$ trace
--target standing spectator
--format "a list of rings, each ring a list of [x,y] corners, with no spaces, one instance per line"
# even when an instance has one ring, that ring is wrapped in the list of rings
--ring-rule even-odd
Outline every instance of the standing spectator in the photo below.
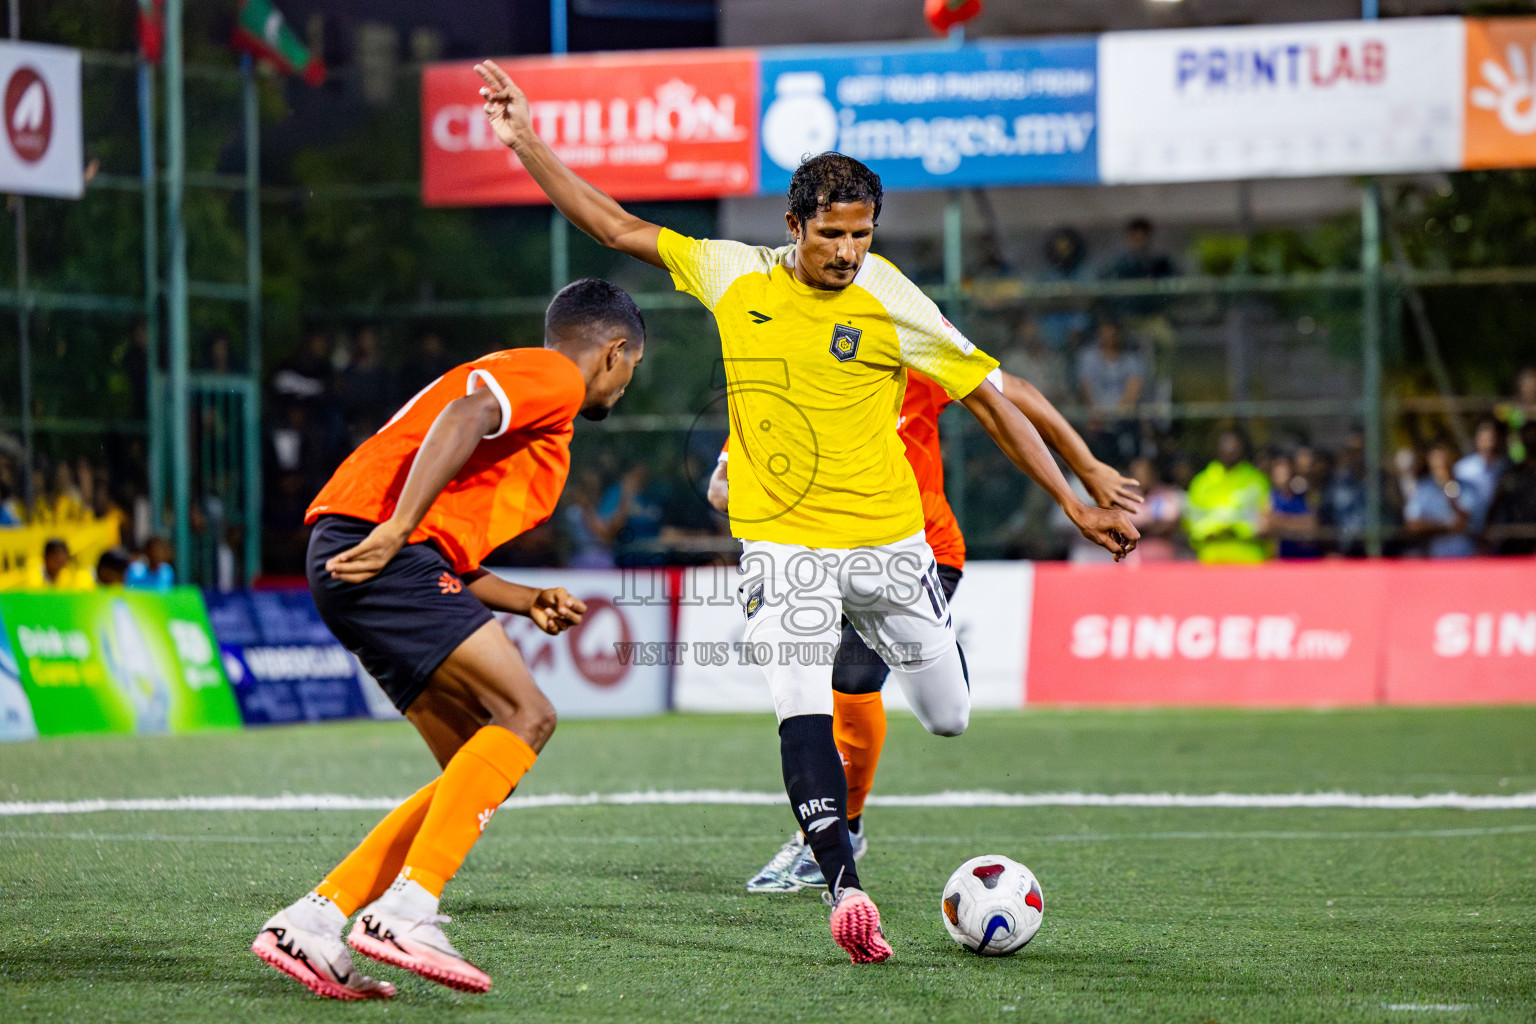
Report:
[[[398,381],[397,406],[403,403],[455,365],[448,355],[441,335],[434,331],[427,331],[421,337],[403,363]]]
[[[624,555],[647,554],[660,534],[664,507],[664,497],[659,496],[651,485],[648,466],[642,462],[631,467],[617,480],[604,490],[597,510],[607,536],[616,543],[616,551],[621,565],[625,564]]]
[[[1516,463],[1524,463],[1532,450],[1523,439],[1523,428],[1527,423],[1536,422],[1536,364],[1521,368],[1516,377],[1514,393],[1510,401],[1500,404],[1496,411],[1509,430],[1509,458]]]
[[[1079,353],[1077,372],[1081,398],[1090,411],[1089,442],[1100,461],[1123,465],[1140,452],[1140,425],[1136,415],[1146,379],[1146,367],[1140,355],[1124,348],[1120,324],[1114,317],[1104,316],[1099,320],[1096,344]]]
[[[1177,270],[1169,256],[1155,252],[1152,245],[1154,230],[1151,221],[1145,217],[1135,217],[1127,223],[1124,232],[1124,248],[1104,271],[1104,278],[1111,280],[1129,281],[1136,280],[1158,280],[1175,276]],[[1165,304],[1159,296],[1122,297],[1116,303],[1125,316],[1133,318],[1155,317],[1161,313]]]
[[[1493,501],[1499,478],[1506,467],[1502,429],[1498,421],[1487,416],[1477,424],[1474,436],[1474,451],[1456,462],[1453,469],[1455,479],[1461,488],[1463,500],[1468,512],[1468,530],[1473,539],[1478,539],[1486,525],[1488,513]]]
[[[62,538],[54,537],[45,542],[42,559],[38,574],[33,579],[34,586],[61,591],[91,590],[94,584],[90,574],[76,567],[68,545]]]
[[[1164,480],[1152,458],[1140,457],[1131,462],[1129,473],[1140,484],[1144,498],[1140,509],[1130,514],[1132,521],[1142,535],[1137,547],[1126,560],[1133,562],[1155,562],[1172,561],[1179,557],[1177,542],[1178,528],[1184,516],[1186,497],[1185,492]]]
[[[131,408],[135,419],[143,419],[147,416],[149,367],[147,323],[142,320],[136,320],[132,327],[128,344],[122,355],[123,372],[128,384],[131,397]]]
[[[340,373],[336,382],[337,401],[349,435],[349,446],[355,448],[375,432],[388,418],[393,411],[394,386],[388,367],[384,364],[379,348],[379,334],[375,328],[367,326],[357,331],[350,362]]]
[[[1405,531],[1409,538],[1418,541],[1410,551],[1432,558],[1454,558],[1469,557],[1475,554],[1475,547],[1466,533],[1469,517],[1462,488],[1453,475],[1454,457],[1448,445],[1437,443],[1428,450],[1423,461],[1424,467],[1404,505],[1403,514]]]
[[[1046,270],[1041,274],[1041,281],[1049,283],[1071,283],[1085,280],[1087,276],[1087,245],[1082,235],[1072,227],[1059,227],[1047,236],[1045,247]],[[1092,326],[1089,314],[1081,308],[1069,308],[1041,314],[1039,318],[1039,330],[1047,346],[1054,352],[1074,351]]]
[[[216,330],[209,336],[206,346],[206,368],[212,372],[222,374],[232,372],[232,344],[230,336],[226,330]]]
[[[1500,477],[1488,515],[1487,537],[1492,548],[1496,553],[1510,555],[1536,555],[1536,421],[1523,425],[1518,441],[1527,453],[1524,460],[1506,470]]]
[[[1306,477],[1296,472],[1293,458],[1281,453],[1272,460],[1269,471],[1270,483],[1270,498],[1265,533],[1277,539],[1277,555],[1281,560],[1320,558],[1321,552],[1316,540],[1317,515],[1308,499],[1309,485]]]
[[[122,547],[113,547],[102,553],[97,563],[96,572],[97,583],[101,586],[125,586],[127,573],[132,560]]]
[[[1000,354],[1000,362],[1007,372],[1031,383],[1054,405],[1065,405],[1071,393],[1066,353],[1050,348],[1044,339],[1039,323],[1025,316],[1018,324],[1013,343]]]
[[[6,479],[0,477],[0,528],[20,526],[24,524],[24,511],[13,493],[11,483]]]
[[[1202,562],[1215,564],[1263,562],[1270,556],[1261,534],[1271,483],[1249,460],[1247,440],[1238,430],[1226,428],[1218,437],[1217,458],[1191,480],[1185,519],[1186,529],[1197,558]]]
[[[597,508],[601,487],[597,474],[590,469],[577,474],[566,491],[562,516],[569,543],[569,553],[566,564],[573,568],[613,568],[614,560],[607,524],[598,515]]]

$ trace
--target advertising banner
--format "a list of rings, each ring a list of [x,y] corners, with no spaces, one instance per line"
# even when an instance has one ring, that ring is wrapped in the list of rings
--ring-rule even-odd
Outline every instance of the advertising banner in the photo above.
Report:
[[[547,58],[518,58],[498,61],[528,97],[534,128],[564,162],[596,186],[620,201],[703,198],[753,193],[755,185],[757,86],[756,57],[752,51],[722,49],[609,53]],[[428,65],[422,79],[423,202],[429,206],[544,203],[544,196],[512,152],[496,140],[485,117],[472,61]]]
[[[92,732],[160,733],[239,727],[240,718],[224,674],[199,591],[184,587],[161,592],[110,589],[75,593],[16,592],[0,594],[0,618],[37,733],[44,736]]]
[[[79,199],[84,189],[84,169],[82,137],[80,51],[56,46],[6,41],[0,43],[0,95],[3,99],[4,139],[0,141],[0,192]]]
[[[1426,704],[1536,702],[1536,565],[1527,559],[1424,562],[1396,567],[1391,588],[1385,597],[1386,636],[1384,698],[1390,704]]]
[[[773,706],[763,669],[740,656],[745,620],[734,591],[739,577],[734,567],[698,567],[684,570],[680,588],[673,705],[679,710],[706,712],[747,711],[772,712]],[[1029,562],[976,562],[969,565],[950,605],[960,646],[974,652],[968,663],[973,708],[1018,708],[1023,706],[1034,568]],[[886,708],[904,710],[909,706],[894,684],[883,691]]]
[[[865,162],[880,175],[886,189],[1098,181],[1097,48],[1092,38],[1037,42],[988,42],[960,47],[774,49],[761,51],[761,192],[783,194],[794,169],[807,156],[832,149]]]
[[[671,614],[664,587],[658,582],[653,591],[648,582],[642,594],[619,570],[495,569],[496,574],[517,583],[539,589],[563,587],[588,605],[581,624],[554,638],[543,633],[526,617],[501,614],[497,617],[525,660],[536,681],[563,718],[587,718],[650,715],[667,710],[670,663],[658,653],[672,641]],[[655,572],[659,582],[665,571]]]
[[[223,664],[246,724],[259,725],[371,716],[381,701],[387,717],[396,717],[392,707],[352,654],[336,640],[320,618],[309,591],[297,590],[210,592],[205,595],[210,621],[221,650]]]
[[[1188,564],[1139,567],[1037,565],[1029,671],[1030,704],[1183,704],[1309,706],[1370,704],[1378,701],[1382,643],[1382,609],[1396,565],[1321,564],[1218,567]]]
[[[1105,183],[1189,181],[1451,169],[1462,166],[1465,23],[1452,17],[1105,34],[1099,41],[1100,170]]]
[[[1472,19],[1465,22],[1466,41],[1464,110],[1465,134],[1463,165],[1468,169],[1536,166],[1536,18]]]

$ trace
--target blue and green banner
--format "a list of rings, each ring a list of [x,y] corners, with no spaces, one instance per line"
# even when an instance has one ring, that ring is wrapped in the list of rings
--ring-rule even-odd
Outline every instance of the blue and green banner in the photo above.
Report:
[[[159,593],[110,588],[76,593],[8,592],[0,596],[0,738],[110,732],[151,734],[241,727],[241,719],[223,669],[200,592],[187,586]]]

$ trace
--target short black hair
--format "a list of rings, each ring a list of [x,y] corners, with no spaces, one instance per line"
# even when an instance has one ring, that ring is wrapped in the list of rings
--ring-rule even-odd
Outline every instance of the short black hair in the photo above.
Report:
[[[874,219],[878,222],[883,200],[883,188],[879,176],[866,165],[857,160],[835,152],[827,152],[807,159],[794,170],[787,194],[789,212],[804,226],[822,210],[835,203],[871,203],[874,211]]]
[[[46,557],[56,551],[60,551],[67,555],[70,552],[66,541],[61,538],[55,537],[46,539],[44,547],[44,556]]]
[[[1149,235],[1153,233],[1153,226],[1151,220],[1144,216],[1136,216],[1127,222],[1124,230],[1128,233],[1143,233]]]
[[[644,342],[646,330],[641,311],[631,296],[623,289],[607,281],[593,278],[584,278],[567,285],[558,292],[547,307],[545,321],[546,334],[565,335],[582,332],[595,327],[617,327],[626,331],[629,337],[638,342]]]

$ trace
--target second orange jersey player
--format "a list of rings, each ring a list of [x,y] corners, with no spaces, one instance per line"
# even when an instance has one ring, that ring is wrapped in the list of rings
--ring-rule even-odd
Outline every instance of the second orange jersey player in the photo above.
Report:
[[[355,968],[348,948],[458,990],[486,991],[492,980],[455,950],[441,928],[438,899],[493,815],[535,761],[555,726],[555,712],[491,611],[526,615],[551,635],[579,622],[585,607],[562,589],[537,590],[505,581],[479,567],[490,550],[550,518],[567,478],[574,418],[603,419],[623,393],[643,353],[644,322],[630,295],[608,282],[588,279],[565,287],[546,311],[544,347],[497,351],[451,370],[427,386],[345,460],[309,508],[308,578],[318,611],[337,638],[357,655],[425,741],[443,772],[385,817],[313,890],[267,920],[251,947],[265,962],[321,996],[347,1000],[391,997],[395,986],[368,978]],[[344,942],[341,933],[354,913],[358,918]]]
[[[861,858],[869,844],[862,824],[862,809],[871,790],[887,730],[881,693],[890,669],[868,646],[845,618],[832,672],[834,735],[848,781],[848,814],[855,855]],[[897,428],[917,480],[923,509],[925,538],[933,551],[946,600],[951,599],[962,577],[966,555],[965,539],[944,491],[944,469],[937,419],[952,400],[942,388],[918,371],[909,369]],[[994,385],[1029,418],[1045,440],[1061,455],[1101,507],[1118,507],[1134,512],[1141,499],[1136,482],[1094,457],[1081,437],[1042,394],[1028,382],[996,369]],[[802,835],[797,831],[747,884],[749,893],[790,892],[826,883]],[[729,496],[724,469],[730,453],[728,441],[709,484],[709,501],[725,513]]]

